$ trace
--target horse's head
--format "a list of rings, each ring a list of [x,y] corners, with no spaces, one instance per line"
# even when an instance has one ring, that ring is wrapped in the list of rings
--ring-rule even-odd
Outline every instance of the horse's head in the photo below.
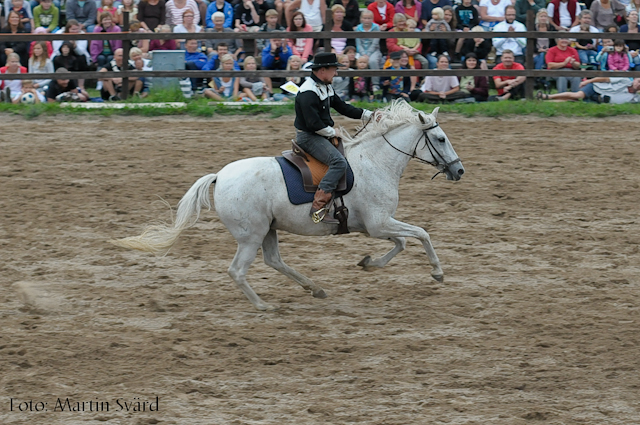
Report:
[[[424,137],[424,143],[420,142],[416,148],[416,157],[435,166],[441,173],[445,174],[447,180],[460,180],[465,171],[461,161],[457,155],[447,136],[437,122],[437,115],[439,108],[435,108],[431,114],[426,114],[422,112],[418,112]]]

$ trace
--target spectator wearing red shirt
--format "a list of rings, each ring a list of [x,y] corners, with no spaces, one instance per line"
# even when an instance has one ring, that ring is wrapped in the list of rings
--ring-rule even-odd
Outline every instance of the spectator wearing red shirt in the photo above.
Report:
[[[545,57],[548,70],[557,69],[564,69],[575,70],[580,69],[581,62],[577,50],[569,46],[570,42],[569,38],[557,38],[556,42],[556,46],[550,48]],[[576,76],[574,77],[553,77],[556,81],[556,85],[558,92],[566,92],[569,84],[572,92],[577,92],[580,88],[581,77]]]
[[[395,9],[392,4],[385,0],[377,0],[371,4],[366,8],[374,13],[374,23],[379,25],[381,31],[385,31],[391,29],[393,26],[393,20],[395,13]]]
[[[4,101],[10,103],[15,99],[17,99],[21,96],[22,86],[22,80],[14,79],[10,80],[0,80],[0,89],[2,89],[2,93],[0,95],[0,101]],[[28,73],[27,67],[21,66],[20,57],[17,53],[9,53],[7,56],[6,66],[0,68],[0,74],[23,74]]]
[[[524,83],[527,77],[521,76],[516,77],[512,76],[494,76],[493,78],[495,86],[498,92],[497,100],[515,99],[524,97]],[[504,49],[502,56],[502,62],[493,68],[495,70],[512,70],[519,71],[525,69],[523,65],[515,62],[515,55],[510,49]]]

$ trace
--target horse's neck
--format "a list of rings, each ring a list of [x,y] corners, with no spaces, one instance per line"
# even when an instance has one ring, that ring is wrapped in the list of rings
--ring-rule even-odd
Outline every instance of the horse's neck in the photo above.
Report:
[[[347,156],[351,158],[362,158],[361,163],[364,171],[369,171],[377,173],[385,173],[387,179],[398,183],[402,175],[411,158],[411,155],[422,133],[417,128],[407,127],[403,128],[396,128],[383,135],[378,135],[357,144],[349,149]],[[362,137],[367,137],[366,132]]]

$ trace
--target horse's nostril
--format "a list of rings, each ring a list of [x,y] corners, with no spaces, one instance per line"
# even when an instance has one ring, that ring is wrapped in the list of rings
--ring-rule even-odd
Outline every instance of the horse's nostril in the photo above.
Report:
[[[463,170],[465,169],[459,169],[458,172],[459,175],[463,175],[465,171]]]

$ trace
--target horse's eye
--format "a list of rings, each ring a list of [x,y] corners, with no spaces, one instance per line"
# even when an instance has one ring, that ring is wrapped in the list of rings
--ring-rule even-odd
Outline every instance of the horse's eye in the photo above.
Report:
[[[438,139],[440,143],[445,143],[445,139],[446,138],[442,137]]]

